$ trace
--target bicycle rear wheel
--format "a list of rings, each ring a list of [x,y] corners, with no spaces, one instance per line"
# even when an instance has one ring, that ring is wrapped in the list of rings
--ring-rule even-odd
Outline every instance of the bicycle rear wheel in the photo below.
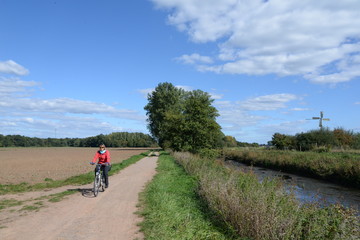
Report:
[[[96,175],[95,177],[93,191],[95,197],[97,196],[99,192],[100,186],[101,183],[99,182],[101,181],[99,175]]]

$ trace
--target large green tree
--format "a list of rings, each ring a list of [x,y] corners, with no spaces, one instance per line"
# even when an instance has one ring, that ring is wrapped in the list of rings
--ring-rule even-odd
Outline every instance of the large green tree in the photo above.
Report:
[[[175,87],[173,84],[165,82],[158,85],[152,93],[148,94],[148,104],[144,108],[147,112],[148,128],[151,134],[158,142],[161,147],[169,147],[165,145],[167,145],[171,142],[169,134],[173,133],[172,132],[173,122],[180,122],[182,107],[183,100],[182,99],[184,96],[184,90]]]
[[[208,93],[199,90],[187,91],[177,88],[170,83],[160,83],[152,93],[148,95],[148,104],[143,108],[147,111],[148,121],[148,127],[153,137],[158,140],[159,145],[164,148],[170,148],[174,150],[187,150],[195,152],[200,149],[216,147],[220,139],[224,137],[220,125],[216,122],[216,118],[219,114],[216,108],[212,106],[213,101]]]
[[[206,148],[211,148],[215,146],[217,139],[223,136],[220,131],[221,127],[216,121],[216,117],[219,116],[218,112],[216,108],[212,106],[213,100],[209,94],[200,90],[195,90],[187,93],[184,103],[184,113],[185,130],[184,139],[187,144],[187,148],[191,151],[195,151],[199,149]]]

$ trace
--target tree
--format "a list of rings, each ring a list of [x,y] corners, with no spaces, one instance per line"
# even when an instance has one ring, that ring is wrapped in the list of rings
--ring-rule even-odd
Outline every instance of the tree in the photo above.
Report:
[[[164,148],[170,148],[177,151],[182,150],[186,150],[195,152],[204,148],[211,148],[217,146],[223,137],[220,125],[215,121],[218,114],[217,109],[211,105],[213,101],[208,93],[198,90],[191,91],[191,92],[182,90],[175,87],[170,83],[160,83],[153,93],[148,95],[149,103],[143,108],[147,111],[148,121],[148,128],[154,138],[158,140],[159,145]]]
[[[339,146],[342,148],[351,146],[354,142],[354,135],[351,131],[347,131],[342,128],[335,128],[333,132],[335,138],[338,145]]]
[[[186,97],[184,106],[185,130],[184,138],[190,151],[195,151],[204,148],[211,148],[214,146],[218,136],[219,136],[221,127],[216,121],[216,117],[219,116],[217,109],[210,104],[214,103],[209,94],[200,90],[195,90],[188,93]]]
[[[238,144],[235,138],[231,136],[226,136],[223,138],[224,144],[224,146],[227,147],[236,147]]]
[[[179,118],[178,114],[181,115],[182,107],[182,99],[184,95],[184,90],[177,88],[170,83],[165,82],[158,85],[152,93],[148,94],[148,104],[144,108],[147,112],[148,120],[148,128],[151,134],[158,142],[161,147],[164,147],[165,142],[169,142],[169,130],[173,127],[171,123],[169,127],[169,120]]]
[[[275,133],[272,138],[272,139],[271,143],[278,149],[284,150],[285,149],[291,149],[294,145],[295,138],[291,136],[278,133]]]

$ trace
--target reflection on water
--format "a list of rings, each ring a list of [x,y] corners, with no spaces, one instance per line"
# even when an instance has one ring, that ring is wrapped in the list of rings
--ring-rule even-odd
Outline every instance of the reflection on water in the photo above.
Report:
[[[258,176],[259,180],[269,177],[270,178],[278,177],[282,179],[284,183],[284,186],[288,189],[293,189],[296,197],[302,202],[313,202],[315,201],[320,202],[335,203],[339,203],[347,207],[351,207],[355,209],[360,210],[360,190],[346,187],[320,180],[300,176],[263,168],[259,167],[252,167],[244,164],[229,160],[225,161],[227,166],[232,167],[239,168],[246,172],[252,171]]]

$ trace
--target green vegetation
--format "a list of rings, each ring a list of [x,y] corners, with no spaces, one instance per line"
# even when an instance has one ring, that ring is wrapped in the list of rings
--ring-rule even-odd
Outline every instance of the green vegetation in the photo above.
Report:
[[[36,202],[31,205],[26,205],[21,208],[20,211],[38,211],[42,206],[43,208],[43,202],[39,201],[37,202]]]
[[[66,191],[54,194],[52,194],[48,196],[48,201],[51,202],[58,202],[64,199],[66,196],[71,195],[79,191],[76,190],[68,190]]]
[[[274,146],[278,149],[285,150],[283,149],[289,150],[293,149],[301,151],[308,151],[327,152],[333,149],[360,149],[360,133],[355,134],[351,131],[346,130],[342,128],[337,128],[332,131],[328,129],[314,130],[304,133],[299,133],[294,136],[277,133],[274,134],[269,144]]]
[[[148,127],[152,135],[163,149],[172,149],[177,151],[182,150],[194,152],[204,148],[211,148],[223,146],[224,134],[220,131],[221,127],[216,121],[216,117],[219,115],[217,109],[211,105],[213,100],[209,94],[200,90],[188,91],[178,88],[170,83],[160,83],[152,93],[148,95],[148,104],[143,108],[147,111],[148,121]]]
[[[98,147],[102,142],[108,147],[155,147],[158,145],[155,141],[150,135],[141,133],[115,132],[110,134],[106,135],[101,134],[94,137],[82,138],[45,138],[47,139],[39,138],[32,138],[24,136],[18,135],[9,135],[5,136],[0,134],[0,147]]]
[[[91,170],[91,172],[71,177],[67,179],[63,180],[59,180],[55,181],[50,179],[46,179],[46,181],[42,183],[31,185],[27,183],[15,184],[0,184],[0,195],[30,191],[34,191],[49,188],[54,188],[69,185],[82,185],[87,184],[92,182],[94,178],[94,174]],[[122,163],[113,164],[110,172],[109,173],[110,176],[118,172],[128,166],[138,161],[148,155],[151,152],[147,152],[139,155],[135,155],[121,162]]]
[[[300,174],[322,179],[337,182],[349,186],[360,188],[360,154],[355,153],[335,152],[330,153],[326,152],[319,153],[315,152],[283,151],[279,150],[266,150],[256,149],[252,150],[240,149],[225,149],[223,152],[223,156],[227,159],[229,159],[252,165],[265,167],[292,173]]]
[[[177,239],[181,240],[186,239],[194,239],[198,240],[205,239],[214,239],[218,240],[225,239],[236,239],[231,232],[226,226],[218,227],[213,223],[214,219],[211,213],[196,192],[198,188],[198,184],[196,180],[185,173],[184,169],[180,166],[176,164],[171,156],[162,154],[159,158],[158,163],[157,174],[151,182],[147,186],[145,190],[140,196],[142,209],[139,213],[145,218],[140,226],[145,235],[146,239],[160,240]]]
[[[350,209],[346,209],[339,205],[332,205],[322,208],[314,204],[305,204],[301,205],[292,194],[287,193],[282,187],[280,182],[276,180],[267,180],[260,182],[253,173],[247,174],[240,171],[231,170],[223,166],[223,162],[219,160],[212,160],[208,158],[202,158],[186,153],[174,153],[175,158],[185,169],[188,174],[198,180],[198,192],[202,198],[206,201],[211,211],[217,213],[218,218],[234,228],[240,237],[258,240],[267,239],[267,240],[304,239],[360,239],[360,229],[359,218],[354,211]]]
[[[24,202],[13,199],[3,199],[5,200],[0,200],[0,210],[11,207],[16,206],[22,205],[23,203]]]

